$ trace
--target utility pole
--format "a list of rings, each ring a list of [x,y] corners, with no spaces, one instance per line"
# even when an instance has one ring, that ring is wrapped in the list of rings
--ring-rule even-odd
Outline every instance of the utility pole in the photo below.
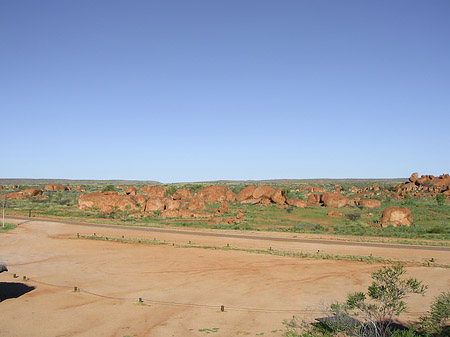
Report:
[[[6,195],[4,195],[3,208],[2,223],[3,228],[5,228],[5,215],[6,199]]]

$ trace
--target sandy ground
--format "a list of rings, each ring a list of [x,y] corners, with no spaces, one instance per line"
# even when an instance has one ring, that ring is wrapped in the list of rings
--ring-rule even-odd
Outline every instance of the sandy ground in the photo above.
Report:
[[[372,255],[420,262],[431,257],[445,264],[450,264],[450,252],[333,245],[317,243],[299,243],[198,236],[193,234],[150,233],[119,229],[103,229],[41,221],[21,223],[16,229],[0,235],[0,261],[8,264],[9,272],[0,274],[0,290],[14,283],[24,284],[35,288],[19,297],[0,301],[1,323],[0,336],[203,336],[208,334],[216,336],[282,336],[282,321],[293,316],[309,319],[323,316],[322,309],[334,301],[344,299],[347,293],[366,289],[370,282],[370,273],[381,265],[349,261],[305,259],[255,254],[245,252],[189,248],[177,248],[170,245],[143,245],[76,239],[77,233],[90,235],[94,233],[106,236],[156,239],[178,244],[191,244],[238,247],[306,251],[318,251],[337,254]],[[410,266],[407,273],[424,281],[430,288],[426,296],[411,296],[408,301],[411,313],[401,316],[405,320],[417,317],[418,313],[426,311],[434,295],[450,289],[450,269],[432,267]],[[145,300],[143,304],[137,304],[139,296]],[[80,287],[80,292],[73,292],[73,286]],[[225,311],[221,312],[220,305],[225,305]]]

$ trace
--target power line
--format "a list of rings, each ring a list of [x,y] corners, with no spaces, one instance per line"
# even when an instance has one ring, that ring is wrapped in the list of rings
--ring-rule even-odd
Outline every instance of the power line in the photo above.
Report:
[[[177,306],[201,308],[214,309],[220,309],[221,305],[215,305],[195,303],[182,302],[168,301],[164,301],[138,297],[122,297],[110,296],[86,290],[81,288],[70,286],[53,284],[36,280],[37,279],[26,278],[26,281],[29,281],[48,286],[66,289],[75,289],[73,291],[85,293],[90,295],[113,300],[131,301],[148,303],[158,305],[164,305]],[[227,311],[243,311],[267,313],[282,313],[312,314],[325,314],[325,310],[317,310],[283,309],[261,308],[250,307],[224,306]],[[412,314],[421,315],[426,313],[420,312],[408,312],[408,314]]]

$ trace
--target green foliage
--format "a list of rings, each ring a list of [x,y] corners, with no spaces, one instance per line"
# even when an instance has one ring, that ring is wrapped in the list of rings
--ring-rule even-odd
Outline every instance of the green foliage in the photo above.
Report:
[[[345,303],[334,303],[330,308],[334,315],[338,317],[345,316],[356,318],[363,319],[366,326],[373,330],[374,336],[385,336],[394,319],[407,310],[407,306],[404,300],[409,294],[424,294],[427,288],[422,282],[414,278],[404,278],[406,272],[403,266],[399,265],[393,266],[386,266],[372,273],[373,280],[366,293],[358,292],[349,294]]]
[[[174,185],[170,185],[167,189],[165,195],[167,197],[172,197],[173,195],[177,190],[176,186]]]
[[[5,225],[4,228],[2,223],[0,223],[0,233],[2,232],[6,232],[15,228],[16,228],[16,225],[15,225],[11,223],[6,223],[5,221]]]
[[[201,189],[207,186],[208,185],[203,184],[193,183],[189,184],[186,184],[182,187],[185,189],[187,189],[191,191],[195,194],[196,193]]]
[[[303,321],[299,322],[295,316],[290,320],[285,320],[282,324],[286,327],[282,337],[332,337],[333,333],[329,331],[320,324],[312,325],[307,323]]]
[[[405,205],[409,205],[410,206],[415,204],[415,200],[408,194],[405,194],[404,196],[404,200],[403,204]]]
[[[117,191],[115,187],[113,186],[115,185],[111,185],[111,184],[109,185],[105,185],[107,186],[103,187],[102,192],[115,191]]]
[[[426,316],[421,317],[417,326],[420,332],[427,336],[434,336],[438,337],[450,336],[450,292],[442,292],[439,296],[435,297]]]
[[[446,195],[442,193],[440,193],[436,195],[436,201],[438,205],[439,206],[443,206],[445,202],[446,198]]]
[[[390,337],[421,337],[420,335],[416,334],[416,332],[412,330],[408,329],[409,330],[394,330],[390,335]]]
[[[291,192],[290,188],[286,187],[284,187],[281,192],[282,194],[285,198],[289,198],[290,192]]]

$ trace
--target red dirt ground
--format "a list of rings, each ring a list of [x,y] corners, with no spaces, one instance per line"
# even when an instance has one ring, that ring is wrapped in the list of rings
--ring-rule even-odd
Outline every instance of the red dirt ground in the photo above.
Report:
[[[20,282],[37,288],[17,298],[0,301],[1,317],[1,336],[205,336],[209,329],[218,328],[217,332],[209,332],[214,336],[254,336],[263,332],[265,336],[282,336],[282,321],[295,315],[307,319],[323,316],[322,309],[334,301],[344,299],[347,293],[366,289],[370,282],[370,273],[382,265],[348,261],[305,259],[253,254],[245,252],[174,247],[170,245],[141,245],[76,239],[76,233],[89,235],[93,233],[106,236],[157,239],[179,244],[190,241],[195,244],[249,248],[267,248],[302,251],[317,251],[338,254],[370,255],[421,261],[431,256],[443,263],[450,264],[450,252],[330,245],[318,243],[272,242],[258,240],[212,237],[166,233],[150,233],[119,229],[102,229],[40,221],[34,221],[19,225],[16,229],[0,235],[0,259],[8,265],[9,272],[0,274],[0,287],[7,282]],[[412,266],[407,268],[408,274],[424,281],[430,288],[426,296],[411,296],[408,301],[411,312],[401,318],[405,320],[418,317],[418,313],[426,311],[433,297],[450,287],[450,269]],[[144,304],[136,304],[139,297],[144,298]],[[73,286],[79,287],[82,292],[73,292]],[[106,296],[101,298],[86,291]],[[225,312],[220,311],[221,304],[225,305]],[[29,277],[30,281],[23,281],[23,276]],[[14,272],[20,277],[14,279]]]

